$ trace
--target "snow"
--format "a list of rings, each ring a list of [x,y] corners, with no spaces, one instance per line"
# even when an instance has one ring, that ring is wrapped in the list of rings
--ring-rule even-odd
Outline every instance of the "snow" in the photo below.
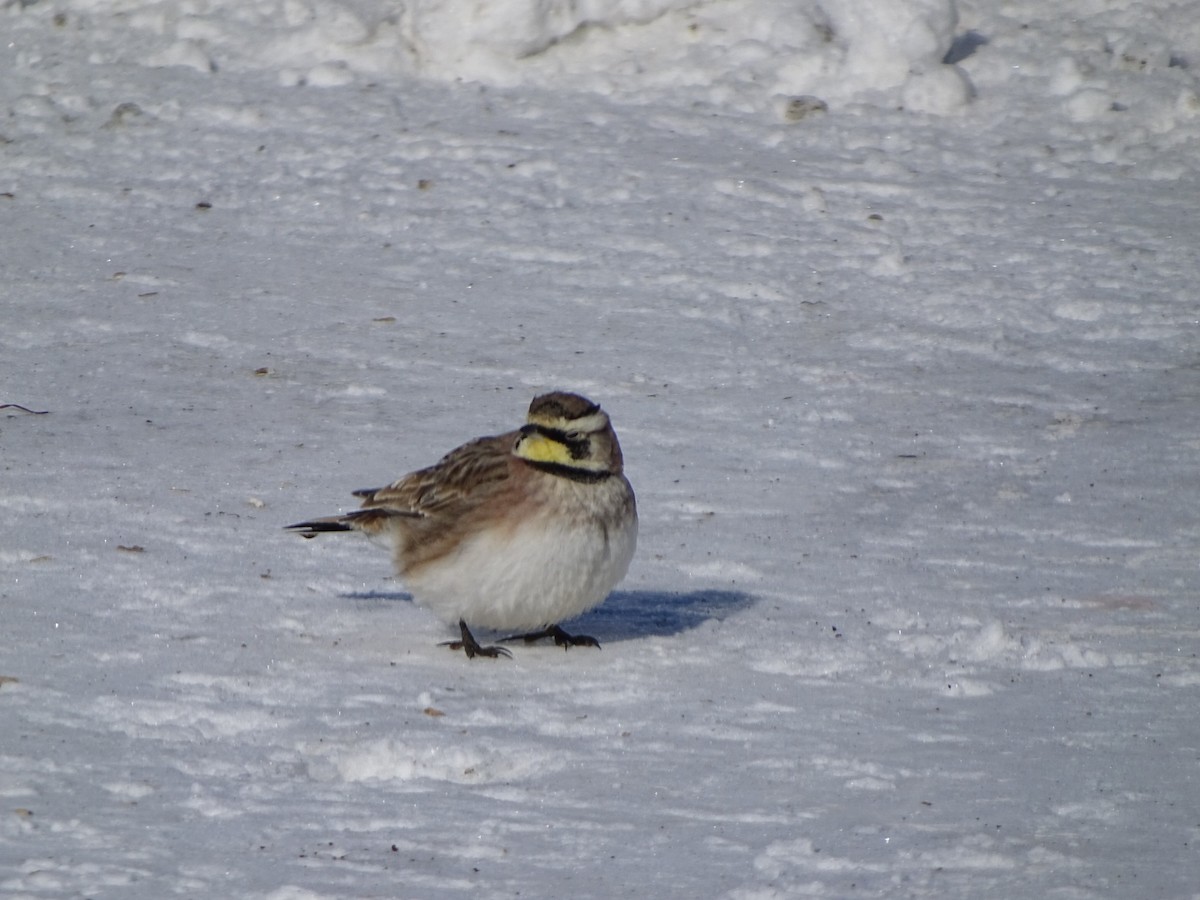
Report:
[[[1200,898],[1197,453],[1200,449],[1195,155],[1200,137],[1200,22],[1191,3],[782,2],[359,0],[44,0],[0,5],[0,400],[49,414],[0,409],[0,894],[14,898],[669,897]],[[281,526],[354,504],[348,493],[430,463],[465,438],[514,427],[537,391],[575,389],[604,404],[620,435],[642,520],[631,573],[603,606],[574,623],[604,648],[514,647],[514,660],[470,660],[436,645],[454,635],[391,579],[388,555],[364,540],[299,541]]]

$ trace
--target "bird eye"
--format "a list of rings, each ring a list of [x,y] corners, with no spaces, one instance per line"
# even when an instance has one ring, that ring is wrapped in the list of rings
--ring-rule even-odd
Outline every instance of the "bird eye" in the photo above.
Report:
[[[569,442],[578,442],[586,440],[587,435],[579,431],[570,431],[565,434],[565,436]]]

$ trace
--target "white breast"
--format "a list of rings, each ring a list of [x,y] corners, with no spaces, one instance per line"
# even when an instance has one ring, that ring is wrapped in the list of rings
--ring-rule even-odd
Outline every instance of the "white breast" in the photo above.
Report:
[[[417,602],[452,624],[463,618],[469,626],[500,630],[532,630],[563,622],[599,604],[626,573],[636,547],[637,519],[631,515],[620,526],[604,528],[594,522],[565,527],[538,517],[508,532],[488,532],[464,541],[457,551],[408,575],[405,579]]]

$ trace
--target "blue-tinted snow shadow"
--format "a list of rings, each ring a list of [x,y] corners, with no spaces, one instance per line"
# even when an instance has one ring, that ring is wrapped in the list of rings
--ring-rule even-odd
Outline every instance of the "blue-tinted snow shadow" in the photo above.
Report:
[[[753,605],[757,598],[741,592],[718,590],[701,590],[688,592],[648,591],[619,591],[612,593],[600,607],[570,622],[567,631],[595,636],[601,644],[641,638],[673,636],[695,628],[711,618],[721,621]]]
[[[753,605],[757,599],[747,593],[719,590],[702,590],[689,592],[647,591],[619,591],[612,593],[600,607],[571,621],[567,627],[568,632],[593,635],[602,643],[650,637],[662,637],[676,635],[697,627],[709,619],[723,620]],[[360,591],[340,594],[345,598],[357,601],[361,608],[371,608],[399,602],[412,602],[412,595],[402,591]]]
[[[414,599],[410,593],[403,591],[356,591],[338,594],[339,597],[356,601],[356,606],[361,609],[380,608],[391,603],[411,603]]]

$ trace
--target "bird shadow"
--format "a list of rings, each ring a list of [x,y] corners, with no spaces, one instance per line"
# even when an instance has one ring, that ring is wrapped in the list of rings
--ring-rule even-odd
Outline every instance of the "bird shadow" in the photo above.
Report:
[[[714,589],[685,592],[657,591],[618,591],[611,594],[603,605],[572,621],[569,630],[593,635],[602,642],[616,642],[641,638],[673,636],[696,628],[709,619],[721,621],[753,605],[757,599],[747,593]]]
[[[741,592],[714,589],[685,592],[659,591],[617,591],[609,595],[603,605],[571,621],[569,631],[595,636],[601,643],[626,641],[640,638],[673,636],[694,629],[710,619],[721,621],[752,606],[757,600],[752,595]],[[413,602],[412,594],[401,591],[359,591],[344,593],[340,597],[357,601],[364,608],[378,607],[395,602]]]
[[[412,602],[414,598],[411,593],[403,591],[356,591],[354,592],[345,592],[337,595],[342,598],[357,601],[357,607],[365,609],[375,607],[381,607],[387,604],[399,602]]]

